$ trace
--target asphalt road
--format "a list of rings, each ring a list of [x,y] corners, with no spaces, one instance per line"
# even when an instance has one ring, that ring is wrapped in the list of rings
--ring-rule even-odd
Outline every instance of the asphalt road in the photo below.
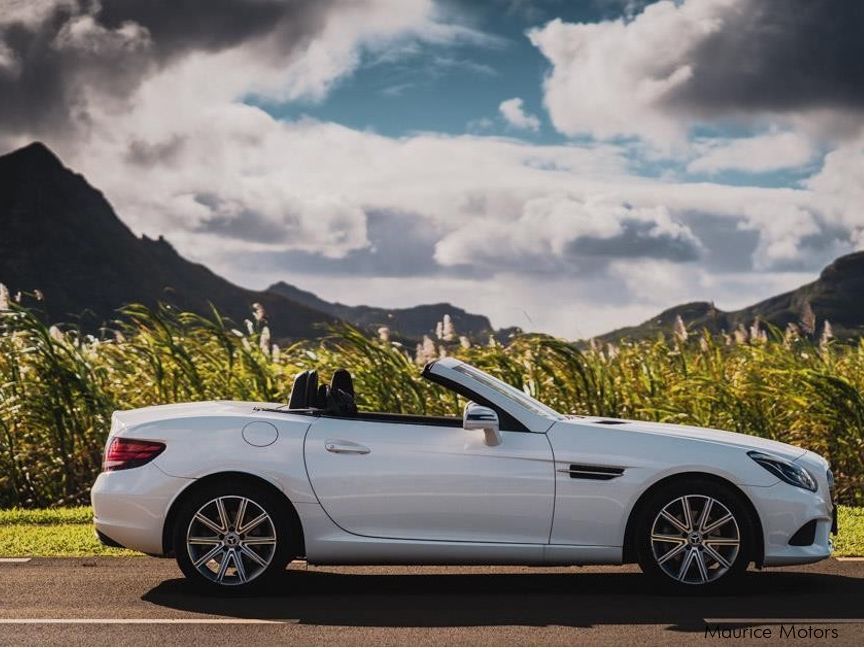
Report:
[[[864,562],[827,561],[813,566],[748,573],[738,595],[709,597],[657,595],[634,568],[530,568],[508,567],[426,568],[400,567],[358,568],[316,568],[294,563],[272,590],[257,598],[205,598],[190,590],[172,561],[147,558],[104,558],[96,559],[36,559],[24,564],[0,564],[0,645],[135,645],[446,644],[529,645],[595,644],[680,645],[864,644]],[[727,632],[751,633],[734,639],[706,635],[706,624],[717,624]]]

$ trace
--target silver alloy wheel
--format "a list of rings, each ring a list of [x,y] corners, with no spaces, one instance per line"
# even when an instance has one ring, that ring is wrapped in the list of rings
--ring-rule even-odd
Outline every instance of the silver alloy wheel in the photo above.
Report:
[[[668,576],[681,583],[699,585],[715,581],[723,576],[733,565],[740,550],[741,535],[737,521],[729,509],[717,499],[704,495],[691,494],[680,497],[667,504],[656,516],[651,531],[651,545],[654,558],[658,565]]]
[[[220,585],[234,586],[250,582],[262,574],[270,564],[276,551],[277,540],[275,526],[269,514],[258,504],[247,497],[236,495],[225,495],[212,500],[200,507],[191,520],[186,535],[187,552],[193,565],[202,576]]]

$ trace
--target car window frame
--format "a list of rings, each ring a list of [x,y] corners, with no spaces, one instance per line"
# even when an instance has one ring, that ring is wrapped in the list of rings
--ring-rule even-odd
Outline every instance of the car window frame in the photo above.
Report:
[[[464,384],[442,375],[434,373],[431,368],[436,364],[432,362],[425,366],[422,373],[422,377],[434,383],[438,384],[470,401],[494,410],[499,417],[499,429],[503,431],[526,432],[532,432],[525,424],[504,408]]]

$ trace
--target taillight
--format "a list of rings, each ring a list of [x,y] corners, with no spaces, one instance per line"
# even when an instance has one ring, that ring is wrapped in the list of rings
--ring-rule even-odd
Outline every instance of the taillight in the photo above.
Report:
[[[132,439],[120,437],[113,437],[107,447],[102,467],[104,472],[122,470],[141,466],[151,461],[165,449],[165,444],[158,442]]]

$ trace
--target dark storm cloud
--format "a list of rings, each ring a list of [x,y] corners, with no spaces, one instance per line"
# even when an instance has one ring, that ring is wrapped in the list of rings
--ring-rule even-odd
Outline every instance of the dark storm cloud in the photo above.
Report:
[[[673,105],[708,114],[743,111],[763,111],[782,112],[821,108],[863,110],[864,106],[864,3],[859,0],[750,0],[728,9],[721,29],[704,39],[690,56],[694,76],[669,98]]]
[[[752,229],[742,228],[742,219],[729,216],[694,211],[682,215],[682,220],[703,244],[702,267],[717,272],[751,272],[753,268],[753,256],[757,249],[759,241],[759,233]]]
[[[747,225],[747,220],[734,216],[691,211],[679,215],[681,220],[702,243],[700,266],[709,271],[720,273],[750,273],[757,269],[754,262],[758,255],[761,232]],[[818,218],[819,232],[802,236],[798,245],[799,252],[794,259],[773,259],[767,266],[764,259],[758,269],[776,272],[817,272],[835,258],[853,251],[853,246],[849,241],[848,231]]]
[[[439,265],[434,258],[438,235],[425,220],[417,216],[385,210],[372,210],[367,213],[367,235],[370,245],[364,248],[350,251],[344,257],[336,258],[305,251],[294,251],[260,253],[242,260],[239,267],[258,272],[263,268],[294,274],[306,274],[323,276],[404,277],[457,276],[463,278],[482,278],[492,276],[489,271],[465,265],[446,267]]]
[[[100,22],[109,28],[116,28],[127,22],[132,21],[147,28],[154,42],[157,55],[164,57],[188,50],[219,50],[240,44],[248,40],[277,32],[287,49],[293,47],[297,41],[320,27],[322,18],[331,2],[315,0],[218,0],[101,0]]]
[[[140,140],[133,140],[128,146],[125,158],[127,162],[137,166],[148,167],[168,164],[176,160],[183,148],[186,138],[179,135],[173,135],[165,140],[153,143]]]
[[[281,223],[258,212],[233,202],[226,202],[216,193],[199,193],[194,196],[195,202],[209,210],[209,216],[203,220],[196,229],[197,232],[214,234],[226,238],[261,243],[290,243],[300,226],[300,214],[292,214],[289,209],[281,215]]]
[[[568,244],[568,257],[646,258],[668,260],[678,262],[694,261],[700,258],[702,252],[698,239],[664,234],[659,236],[652,233],[655,224],[641,221],[623,221],[620,235],[610,238],[582,237]]]
[[[12,65],[0,66],[0,130],[61,135],[75,122],[87,123],[86,106],[82,100],[83,89],[96,89],[109,98],[122,99],[128,96],[145,77],[190,51],[217,51],[247,42],[269,56],[283,56],[319,30],[332,4],[330,0],[167,0],[102,0],[98,2],[79,2],[55,2],[36,24],[0,14],[0,52]]]

